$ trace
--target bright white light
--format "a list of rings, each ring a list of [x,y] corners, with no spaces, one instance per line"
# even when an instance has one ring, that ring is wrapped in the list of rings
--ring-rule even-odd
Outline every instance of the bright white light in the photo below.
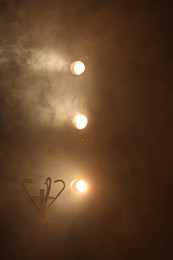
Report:
[[[76,179],[72,181],[70,185],[71,189],[74,193],[79,194],[86,192],[88,188],[87,183],[80,179]]]
[[[82,180],[80,180],[76,182],[76,187],[77,191],[78,191],[82,193],[86,191],[87,189],[87,184]]]
[[[78,129],[84,129],[86,126],[88,121],[86,116],[81,114],[79,114],[75,116],[73,120],[73,122],[74,126]]]
[[[73,75],[81,75],[85,70],[85,66],[83,62],[79,61],[76,61],[72,63],[70,67],[70,69]]]
[[[65,67],[66,65],[67,67],[67,63],[64,57],[59,53],[53,50],[45,48],[41,49],[35,49],[31,51],[31,56],[27,62],[30,68],[35,70],[38,71],[62,71],[62,72],[66,70]]]

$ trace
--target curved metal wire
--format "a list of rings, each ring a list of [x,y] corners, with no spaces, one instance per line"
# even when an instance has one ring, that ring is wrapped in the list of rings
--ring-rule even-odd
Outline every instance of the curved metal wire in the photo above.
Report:
[[[65,186],[66,186],[64,181],[60,179],[56,180],[53,182],[56,183],[60,182],[64,185],[63,186],[62,188],[54,198],[46,208],[46,210],[48,210],[50,206],[54,203],[57,198],[58,198],[65,188]]]
[[[49,176],[46,180],[45,184],[47,185],[46,193],[45,198],[45,202],[44,209],[45,209],[48,199],[52,197],[49,197],[49,195],[51,187],[51,182],[52,182],[50,177]]]
[[[26,187],[26,184],[30,183],[28,184],[33,184],[33,181],[30,179],[25,179],[23,182],[23,186],[25,191],[29,198],[32,203],[37,210],[37,211],[41,211],[40,210],[37,204],[31,195],[29,191]]]
[[[50,177],[48,177],[45,182],[44,184],[46,184],[46,193],[44,196],[44,189],[40,189],[40,196],[32,196],[27,187],[26,188],[27,184],[33,184],[33,181],[30,179],[26,179],[23,181],[23,185],[24,189],[30,200],[34,206],[37,210],[38,211],[45,214],[46,212],[55,201],[58,198],[65,188],[65,186],[66,186],[64,181],[60,179],[54,181],[54,183],[58,183],[58,182],[63,184],[63,186],[55,197],[51,196],[49,196],[51,188],[51,184],[52,182]],[[48,200],[51,200],[51,202],[47,205]]]

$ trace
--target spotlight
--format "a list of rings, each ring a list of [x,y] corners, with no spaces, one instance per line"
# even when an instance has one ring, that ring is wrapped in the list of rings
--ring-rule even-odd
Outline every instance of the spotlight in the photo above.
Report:
[[[73,120],[73,124],[75,128],[80,129],[84,129],[86,127],[88,120],[86,116],[82,114],[79,114],[75,116]]]
[[[79,61],[76,61],[72,63],[70,67],[70,69],[73,75],[81,75],[85,70],[85,66],[83,62]]]
[[[78,194],[85,193],[87,191],[88,187],[85,181],[81,179],[76,179],[72,181],[70,185],[71,188],[73,192]]]

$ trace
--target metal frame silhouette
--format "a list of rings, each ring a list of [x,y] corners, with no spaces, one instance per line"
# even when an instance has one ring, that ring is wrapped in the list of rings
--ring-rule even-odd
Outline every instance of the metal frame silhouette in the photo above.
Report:
[[[28,184],[33,184],[33,181],[30,179],[26,179],[23,181],[23,185],[24,189],[30,200],[36,209],[36,210],[42,214],[45,214],[47,211],[60,195],[62,193],[66,186],[64,181],[60,179],[54,181],[54,183],[62,183],[63,185],[59,192],[58,192],[56,196],[49,196],[51,188],[52,181],[50,177],[48,177],[45,182],[44,184],[46,185],[46,189],[40,189],[40,196],[32,196],[28,188],[27,187]],[[50,201],[49,203],[47,202]]]

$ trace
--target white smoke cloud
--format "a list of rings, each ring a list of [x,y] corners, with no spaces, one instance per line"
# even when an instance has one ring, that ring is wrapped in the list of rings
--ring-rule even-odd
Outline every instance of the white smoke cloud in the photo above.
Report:
[[[44,70],[51,71],[66,71],[69,64],[68,63],[66,58],[62,55],[51,49],[44,48],[42,49],[33,49],[31,52],[30,58],[28,59],[27,63],[31,69],[38,71],[46,71]]]

